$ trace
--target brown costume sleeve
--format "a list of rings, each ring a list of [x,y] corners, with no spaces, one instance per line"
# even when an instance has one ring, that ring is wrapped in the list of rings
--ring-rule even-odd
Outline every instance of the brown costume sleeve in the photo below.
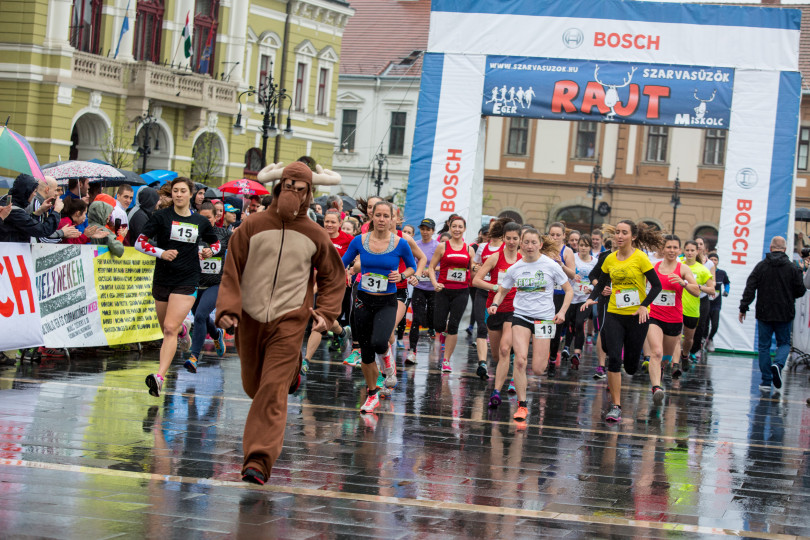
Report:
[[[226,314],[238,321],[241,319],[242,310],[241,277],[249,254],[250,236],[247,223],[244,224],[235,230],[229,241],[221,282],[217,298],[215,324],[219,324],[221,317]]]
[[[345,270],[340,256],[328,238],[324,235],[316,240],[318,248],[312,260],[312,266],[317,269],[316,280],[318,291],[315,312],[326,320],[328,326],[331,326],[340,314],[346,285]]]

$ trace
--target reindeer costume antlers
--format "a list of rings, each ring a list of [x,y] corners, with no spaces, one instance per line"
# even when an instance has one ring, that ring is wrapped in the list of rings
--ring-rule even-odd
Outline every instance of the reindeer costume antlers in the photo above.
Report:
[[[338,185],[341,181],[341,176],[337,173],[329,169],[325,169],[320,165],[316,165],[316,170],[312,175],[312,185]],[[262,183],[270,183],[281,179],[283,174],[284,164],[281,162],[274,164],[270,164],[261,170],[257,175],[258,181]]]

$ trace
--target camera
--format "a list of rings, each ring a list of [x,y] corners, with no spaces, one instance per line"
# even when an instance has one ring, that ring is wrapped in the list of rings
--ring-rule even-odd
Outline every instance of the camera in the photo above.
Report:
[[[803,247],[801,251],[801,256],[803,259],[809,257],[810,257],[810,247]]]

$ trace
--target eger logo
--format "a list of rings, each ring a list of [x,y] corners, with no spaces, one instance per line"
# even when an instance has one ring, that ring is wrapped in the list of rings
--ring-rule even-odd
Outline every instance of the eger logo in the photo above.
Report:
[[[697,89],[694,89],[694,98],[699,102],[698,106],[694,107],[694,116],[684,113],[675,115],[675,125],[700,126],[714,126],[723,127],[724,122],[722,118],[718,118],[706,117],[707,110],[707,103],[711,103],[714,99],[716,95],[716,88],[712,93],[711,97],[707,99],[702,99],[698,96]]]
[[[517,114],[518,106],[522,109],[529,109],[533,98],[536,94],[531,86],[525,90],[520,85],[516,91],[514,86],[507,88],[505,84],[501,87],[493,87],[491,93],[491,98],[484,105],[493,103],[492,110],[492,115],[511,114]]]
[[[584,41],[584,35],[582,31],[577,28],[568,28],[563,34],[562,39],[565,46],[571,49],[574,49],[580,47]]]
[[[739,186],[744,189],[751,189],[757,184],[758,180],[758,176],[755,170],[749,167],[746,167],[739,170],[736,175],[736,181]]]

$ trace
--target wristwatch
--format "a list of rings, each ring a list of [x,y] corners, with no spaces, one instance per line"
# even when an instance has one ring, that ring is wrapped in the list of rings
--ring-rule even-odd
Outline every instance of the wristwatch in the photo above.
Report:
[[[490,305],[493,306],[497,307],[501,304],[497,303],[494,303],[494,302]]]
[[[497,292],[499,288],[499,286],[498,284],[494,284],[493,287],[492,292]]]

